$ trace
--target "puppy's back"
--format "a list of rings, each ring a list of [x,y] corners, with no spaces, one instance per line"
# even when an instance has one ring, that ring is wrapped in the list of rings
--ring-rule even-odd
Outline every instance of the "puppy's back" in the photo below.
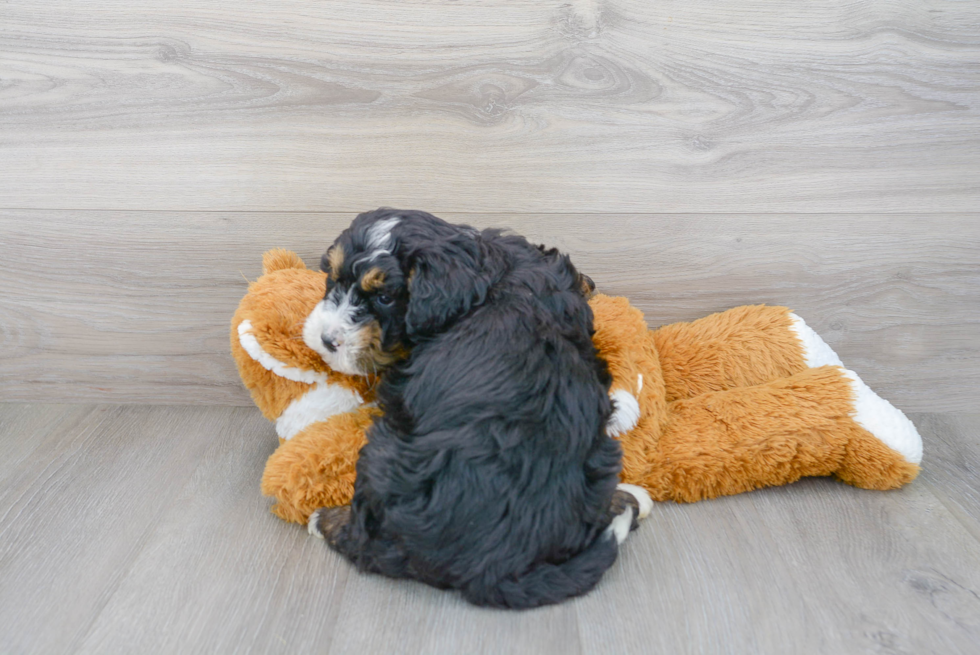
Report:
[[[488,301],[462,318],[448,330],[416,346],[411,358],[379,391],[386,416],[373,430],[362,463],[384,517],[379,527],[388,538],[402,540],[414,575],[436,585],[458,587],[475,603],[504,606],[534,606],[588,591],[616,557],[616,541],[602,536],[610,521],[609,505],[616,486],[621,456],[618,444],[603,431],[611,410],[608,374],[590,342],[591,311],[579,291],[577,274],[567,259],[533,247],[517,237],[502,237],[500,257],[511,257],[512,267],[494,288]]]

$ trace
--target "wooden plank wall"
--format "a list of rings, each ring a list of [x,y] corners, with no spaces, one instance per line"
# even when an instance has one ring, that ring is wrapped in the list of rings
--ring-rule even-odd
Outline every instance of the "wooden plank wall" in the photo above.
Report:
[[[227,323],[266,247],[294,247],[311,263],[354,213],[381,205],[421,208],[480,226],[503,225],[568,250],[607,292],[629,295],[654,323],[692,319],[742,302],[791,304],[882,395],[909,411],[972,410],[980,396],[980,4],[967,2],[897,0],[774,4],[761,0],[690,2],[634,0],[420,0],[411,2],[275,0],[223,3],[204,0],[38,1],[2,6],[0,26],[0,400],[249,404],[227,352]]]

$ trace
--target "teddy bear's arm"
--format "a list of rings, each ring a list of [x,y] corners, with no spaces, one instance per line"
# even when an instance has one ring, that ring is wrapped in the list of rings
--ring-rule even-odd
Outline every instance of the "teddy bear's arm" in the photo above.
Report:
[[[822,366],[759,385],[707,393],[668,404],[669,421],[655,444],[642,450],[642,466],[624,467],[624,481],[645,487],[654,499],[689,502],[792,482],[802,477],[833,475],[846,482],[867,489],[889,489],[899,487],[917,477],[919,452],[902,452],[901,445],[891,447],[895,430],[915,430],[898,410],[888,405],[889,414],[866,427],[860,423],[861,407],[855,416],[853,381],[847,372],[837,366]]]
[[[597,294],[589,301],[594,317],[594,330],[593,341],[600,355],[607,363],[613,379],[611,391],[625,390],[636,396],[642,384],[639,380],[644,372],[641,368],[640,356],[649,345],[649,331],[640,311],[631,306],[626,298],[614,297]]]
[[[365,406],[353,412],[336,415],[327,420],[314,423],[281,445],[267,461],[262,481],[262,493],[275,499],[277,504],[271,510],[278,516],[288,521],[305,524],[310,514],[318,508],[342,505],[351,503],[356,473],[356,463],[360,449],[366,442],[366,432],[375,417],[380,414],[379,409]]]
[[[612,379],[610,395],[614,402],[614,413],[607,425],[607,432],[612,436],[620,436],[635,427],[642,414],[659,406],[663,395],[659,364],[649,330],[641,312],[630,305],[627,299],[596,294],[589,302],[593,310],[595,331],[593,339],[601,357],[607,362]]]

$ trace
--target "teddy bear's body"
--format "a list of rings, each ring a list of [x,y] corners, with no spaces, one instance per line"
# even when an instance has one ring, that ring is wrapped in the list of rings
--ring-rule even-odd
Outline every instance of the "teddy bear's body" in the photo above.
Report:
[[[622,481],[644,487],[654,499],[688,502],[791,482],[805,476],[833,476],[864,489],[896,488],[916,478],[922,443],[912,423],[897,409],[871,391],[854,373],[846,370],[831,349],[786,307],[742,306],[689,323],[674,324],[650,331],[641,314],[624,299],[597,295],[590,300],[595,322],[594,342],[613,373],[612,395],[618,408],[608,428],[624,446]],[[271,250],[264,258],[264,275],[251,285],[232,322],[232,350],[242,378],[265,417],[275,421],[281,445],[267,463],[261,490],[278,501],[272,511],[286,520],[304,523],[315,509],[351,502],[357,456],[377,409],[372,405],[374,380],[335,373],[301,341],[304,319],[324,294],[324,274],[308,269],[294,253]]]

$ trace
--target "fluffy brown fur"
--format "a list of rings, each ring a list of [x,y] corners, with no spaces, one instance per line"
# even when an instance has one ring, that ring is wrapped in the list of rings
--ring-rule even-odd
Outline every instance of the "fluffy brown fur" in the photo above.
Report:
[[[231,325],[231,350],[243,382],[251,393],[254,402],[269,420],[276,420],[289,404],[306,394],[314,385],[288,379],[269,370],[248,354],[242,345],[238,329],[242,321],[249,320],[252,326],[251,332],[266,353],[289,367],[325,375],[329,383],[349,388],[359,393],[367,403],[373,400],[373,380],[338,373],[329,368],[318,355],[303,343],[302,330],[306,316],[323,297],[326,274],[308,269],[295,253],[279,249],[266,252],[263,258],[263,276],[251,284],[233,317]]]
[[[790,329],[789,309],[782,307],[742,306],[689,323],[674,324],[650,332],[640,312],[623,299],[598,295],[591,302],[596,318],[595,342],[609,363],[614,376],[613,387],[635,392],[637,375],[643,374],[643,387],[637,397],[642,415],[635,428],[621,436],[624,453],[623,481],[645,487],[654,499],[688,502],[793,482],[801,477],[833,475],[852,485],[869,489],[892,489],[915,479],[919,469],[852,420],[854,396],[839,366],[807,367],[799,341]]]
[[[645,487],[654,499],[689,502],[792,482],[804,476],[834,476],[847,483],[867,489],[893,489],[914,480],[920,469],[855,422],[853,391],[838,366],[808,367],[786,307],[742,306],[689,323],[674,324],[650,331],[641,313],[625,299],[596,295],[590,301],[595,319],[595,343],[614,377],[613,390],[623,390],[636,397],[641,415],[635,426],[620,436],[623,449],[623,481]],[[285,364],[328,374],[329,382],[357,390],[367,403],[372,397],[372,381],[334,373],[298,338],[304,319],[323,295],[324,274],[307,269],[294,254],[274,250],[265,256],[265,275],[251,286],[232,323],[232,349],[242,378],[265,415],[274,421],[288,405],[309,392],[311,385],[282,379],[252,359],[239,343],[237,325],[248,317],[263,349]],[[348,504],[352,495],[356,458],[375,409],[366,407],[312,423],[280,447],[268,460],[261,491],[277,501],[272,510],[285,520],[303,523],[316,508]]]

